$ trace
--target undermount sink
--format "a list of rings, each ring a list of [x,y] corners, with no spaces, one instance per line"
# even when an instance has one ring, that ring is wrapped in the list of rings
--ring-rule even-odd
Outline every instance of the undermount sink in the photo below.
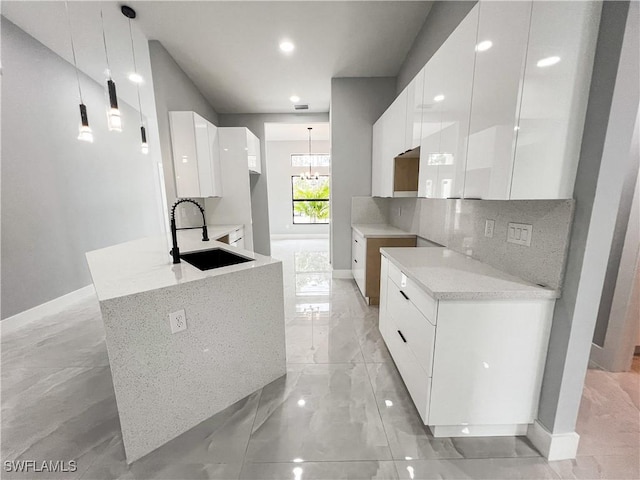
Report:
[[[253,259],[242,256],[220,248],[217,248],[208,250],[196,252],[181,254],[180,258],[188,263],[201,270],[207,270],[248,262],[253,261]]]

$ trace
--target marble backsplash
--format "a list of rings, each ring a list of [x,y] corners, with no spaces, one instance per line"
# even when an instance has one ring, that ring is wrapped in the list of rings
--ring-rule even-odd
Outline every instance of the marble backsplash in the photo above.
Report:
[[[364,197],[352,196],[351,217],[351,224],[389,224],[389,215],[390,199],[384,198]]]
[[[533,282],[553,288],[561,288],[570,236],[575,200],[463,200],[396,198],[388,199],[364,197],[354,197],[352,204],[352,223],[387,223],[477,259],[509,273]],[[506,243],[508,222],[524,223],[533,225],[531,247]],[[486,219],[495,221],[493,238],[484,236]]]

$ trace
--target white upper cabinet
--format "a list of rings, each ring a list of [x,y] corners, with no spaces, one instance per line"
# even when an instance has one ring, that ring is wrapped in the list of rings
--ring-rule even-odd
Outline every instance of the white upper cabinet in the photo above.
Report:
[[[521,84],[524,68],[530,19],[531,2],[489,2],[480,2],[479,20],[471,113],[464,194],[465,198],[509,199]]]
[[[420,147],[421,139],[422,117],[423,94],[424,82],[424,67],[410,83],[407,88],[407,113],[405,138],[405,150],[409,150]]]
[[[406,145],[407,104],[408,92],[406,88],[393,102],[376,123],[373,129],[372,158],[372,196],[381,197],[394,197],[394,166],[396,157],[407,150]]]
[[[548,2],[527,0],[508,2],[480,0],[427,63],[423,69],[373,126],[372,196],[417,196],[431,198],[530,199],[559,199],[572,197],[580,151],[602,3],[595,1]]]
[[[383,189],[382,183],[383,167],[384,160],[383,155],[383,131],[384,117],[380,117],[374,124],[372,130],[372,196],[381,198]]]
[[[552,199],[572,197],[579,157],[601,8],[601,2],[582,1],[562,2],[535,2],[533,5],[518,127],[510,199]]]
[[[213,181],[213,190],[214,194],[212,195],[217,197],[222,196],[222,179],[220,153],[220,144],[218,127],[209,122],[207,124],[209,143],[211,154],[211,161]]]
[[[222,195],[222,187],[219,154],[219,146],[216,127],[195,112],[170,112],[170,125],[177,198],[194,197],[198,198],[213,197],[218,197]]]
[[[247,156],[249,172],[251,173],[260,174],[261,172],[260,140],[249,130],[247,129],[246,133],[247,137]]]
[[[478,22],[478,6],[475,6],[429,61],[423,71],[424,78],[423,99],[421,105],[422,113],[418,196],[432,198],[461,197],[463,192],[469,119],[473,82],[474,49]]]

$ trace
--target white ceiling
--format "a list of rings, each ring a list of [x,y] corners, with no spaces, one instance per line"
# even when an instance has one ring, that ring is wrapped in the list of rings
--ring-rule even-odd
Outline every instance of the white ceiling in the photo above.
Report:
[[[131,3],[138,12],[140,29],[151,39],[159,40],[219,113],[288,112],[293,110],[288,98],[295,93],[301,98],[300,103],[308,103],[312,113],[329,111],[331,77],[395,76],[427,15],[432,2],[416,1],[205,1],[189,2],[161,1],[136,1]],[[283,55],[277,46],[283,38],[292,39],[297,49],[290,55]]]
[[[309,112],[325,112],[329,110],[331,77],[395,76],[427,15],[433,2],[425,1],[134,1],[128,2],[138,13],[134,28],[150,39],[159,40],[219,113],[269,113],[294,111],[288,97],[295,94],[301,98],[300,103],[309,103]],[[125,49],[128,36],[126,19],[119,13],[119,2],[70,1],[69,5],[72,12],[80,66],[84,71],[101,73],[104,69],[104,55],[101,42],[99,12],[102,5],[109,28],[115,32],[107,38],[115,44],[113,56],[124,55],[129,62],[130,52]],[[64,2],[2,1],[2,14],[60,55],[70,60]],[[286,37],[297,45],[293,54],[286,56],[279,51],[279,42]]]
[[[329,123],[300,123],[296,124],[276,123],[265,123],[265,141],[308,141],[309,136],[308,127],[312,128],[311,136],[312,142],[319,141],[328,141],[330,138],[330,132]]]

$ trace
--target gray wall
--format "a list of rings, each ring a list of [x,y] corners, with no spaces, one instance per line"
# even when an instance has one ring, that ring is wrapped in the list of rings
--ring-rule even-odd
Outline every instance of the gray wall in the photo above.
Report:
[[[540,401],[539,420],[552,433],[574,432],[600,298],[604,281],[620,198],[630,158],[629,151],[639,103],[637,17],[633,28],[625,30],[629,2],[603,2],[603,7],[580,158],[574,193],[576,201],[573,232],[569,249],[563,295],[556,304]],[[626,36],[623,53],[621,57],[622,36]],[[637,16],[637,3],[634,7]]]
[[[380,77],[378,78],[331,78],[331,105],[330,109],[331,123],[332,174],[331,203],[332,207],[331,240],[331,262],[334,270],[351,270],[351,196],[366,196],[371,194],[372,140],[372,126],[394,99],[396,95],[395,85],[397,80],[393,77]]]
[[[401,92],[422,68],[455,29],[478,1],[453,1],[435,1],[427,17],[399,71],[397,78],[397,93]]]
[[[312,123],[327,122],[329,118],[327,113],[289,114],[219,114],[220,126],[229,127],[245,127],[252,131],[260,140],[261,150],[261,175],[250,175],[251,187],[251,199],[253,223],[253,236],[254,250],[258,253],[265,255],[270,255],[269,209],[268,204],[267,183],[268,171],[265,154],[266,150],[265,137],[265,123]]]
[[[83,253],[87,251],[162,232],[162,225],[157,203],[160,193],[158,171],[151,157],[140,154],[139,129],[128,126],[139,125],[139,112],[123,102],[119,103],[125,127],[122,133],[108,132],[106,123],[104,86],[81,74],[84,98],[95,140],[92,144],[77,140],[79,120],[78,95],[74,67],[2,16],[2,177],[1,181],[2,227],[1,273],[2,279],[2,313],[3,319],[88,285],[92,283]]]
[[[176,190],[172,156],[172,152],[168,111],[194,111],[214,124],[219,125],[218,115],[202,94],[166,50],[159,41],[151,40],[149,46],[152,72],[154,84],[157,117],[165,181],[166,201],[169,209],[176,199]],[[188,226],[201,225],[202,221],[201,214],[195,206],[186,204],[180,206],[180,213],[177,217],[178,226]],[[199,201],[203,206],[205,202]]]

